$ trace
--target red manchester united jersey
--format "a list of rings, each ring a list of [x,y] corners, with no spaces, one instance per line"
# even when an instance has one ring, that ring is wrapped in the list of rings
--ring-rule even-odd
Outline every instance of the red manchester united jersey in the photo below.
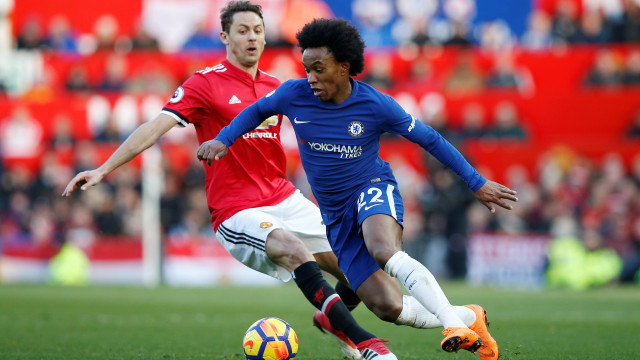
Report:
[[[214,230],[224,221],[237,212],[245,209],[278,204],[296,191],[294,185],[285,178],[286,158],[279,138],[282,116],[274,116],[267,119],[256,129],[240,138],[231,146],[227,155],[209,166],[203,161],[206,171],[206,180],[205,184],[208,205]],[[259,70],[255,81],[251,75],[224,60],[221,64],[198,71],[185,81],[178,89],[161,112],[174,117],[183,127],[190,123],[194,125],[199,143],[213,139],[223,127],[229,124],[234,117],[248,106],[280,85],[280,81],[274,77]]]

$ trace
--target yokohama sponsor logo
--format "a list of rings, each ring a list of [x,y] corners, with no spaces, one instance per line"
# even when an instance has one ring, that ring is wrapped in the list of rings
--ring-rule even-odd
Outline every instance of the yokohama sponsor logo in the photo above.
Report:
[[[351,158],[355,158],[361,156],[362,152],[362,146],[354,146],[334,144],[319,143],[313,142],[308,142],[311,149],[316,151],[329,152],[340,153],[340,158],[346,159]]]

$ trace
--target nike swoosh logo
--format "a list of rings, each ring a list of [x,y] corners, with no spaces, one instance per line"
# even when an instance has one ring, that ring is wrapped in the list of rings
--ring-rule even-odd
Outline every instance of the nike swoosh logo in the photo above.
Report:
[[[495,352],[491,349],[487,349],[486,351],[482,351],[478,350],[478,353],[486,357],[491,358],[495,356]]]
[[[382,204],[373,204],[375,205],[365,206],[364,211],[365,209],[365,211],[370,209],[371,208]]]
[[[297,117],[294,118],[294,123],[299,124],[310,123],[310,121],[299,121],[298,122]]]

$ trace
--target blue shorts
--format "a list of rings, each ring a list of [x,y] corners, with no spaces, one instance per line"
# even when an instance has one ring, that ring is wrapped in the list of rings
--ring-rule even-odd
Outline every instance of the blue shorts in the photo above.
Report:
[[[340,269],[345,275],[354,291],[370,276],[380,268],[367,249],[362,236],[361,225],[366,218],[375,214],[386,214],[395,218],[402,227],[404,209],[402,199],[396,183],[391,181],[386,181],[372,184],[361,191],[356,200],[351,203],[346,204],[345,210],[341,218],[327,226],[327,235],[332,248],[338,259]]]

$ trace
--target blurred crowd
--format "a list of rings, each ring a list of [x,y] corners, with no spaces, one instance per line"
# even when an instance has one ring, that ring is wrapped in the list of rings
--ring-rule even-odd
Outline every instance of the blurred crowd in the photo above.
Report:
[[[71,199],[63,198],[61,194],[67,183],[77,172],[100,166],[98,152],[109,154],[120,144],[120,137],[77,140],[68,135],[68,130],[61,130],[38,148],[40,166],[34,171],[25,165],[14,163],[10,169],[0,169],[0,250],[3,246],[16,247],[35,247],[52,244],[57,246],[79,233],[89,236],[84,240],[90,243],[97,237],[115,240],[120,239],[128,241],[139,239],[142,231],[141,210],[141,191],[142,185],[140,164],[135,162],[126,165],[87,192],[78,191]],[[164,166],[164,186],[162,192],[161,221],[163,234],[194,236],[200,235],[214,238],[210,223],[204,190],[204,169],[193,155],[193,163],[177,170],[176,165],[165,159]],[[196,148],[195,136],[189,135],[181,139],[180,147]],[[3,148],[19,143],[30,144],[34,138],[23,138],[10,144],[2,140]],[[171,136],[162,141],[164,151],[172,144]],[[29,128],[23,125],[20,135],[25,135]],[[22,117],[18,120],[31,125],[28,118]],[[33,136],[37,131],[37,125],[31,127]],[[186,135],[192,133],[188,130],[182,130]],[[27,149],[25,144],[19,149]]]
[[[640,265],[640,154],[636,155],[628,171],[619,155],[611,153],[599,165],[566,147],[557,147],[540,156],[533,177],[530,171],[517,164],[507,169],[506,185],[517,191],[519,201],[512,211],[499,210],[497,215],[493,215],[475,199],[464,183],[432,157],[428,157],[429,180],[422,179],[409,188],[415,192],[416,202],[412,219],[420,222],[421,228],[415,234],[416,245],[409,245],[419,252],[423,252],[430,241],[443,240],[446,247],[446,263],[445,274],[455,277],[466,275],[466,243],[470,234],[492,232],[516,235],[531,234],[548,234],[552,238],[574,237],[581,240],[587,251],[614,249],[625,265],[620,280],[633,282]]]
[[[518,24],[511,24],[508,18],[494,16],[492,20],[477,21],[478,5],[475,0],[426,0],[422,1],[400,0],[355,0],[348,2],[350,20],[359,28],[368,47],[372,48],[435,44],[467,46],[477,45],[490,50],[502,49],[520,45],[527,49],[542,50],[558,45],[577,44],[640,43],[640,0],[572,0],[540,1],[551,6],[537,6],[537,2],[523,6],[532,6],[522,30],[517,31]],[[172,8],[147,10],[150,14],[141,19],[132,33],[123,33],[117,18],[108,14],[97,17],[90,33],[79,33],[64,14],[58,14],[44,23],[35,15],[28,18],[18,30],[13,43],[16,49],[35,49],[86,54],[102,50],[130,51],[135,50],[161,50],[170,52],[218,49],[225,48],[219,39],[220,26],[216,16],[225,1],[212,1],[208,3],[184,3],[187,13],[192,6],[197,22],[190,18],[180,21],[172,19],[174,27],[167,29],[161,17]],[[268,46],[292,46],[295,42],[295,32],[305,23],[316,17],[331,17],[336,16],[329,5],[334,1],[308,0],[274,0],[261,2],[265,15]],[[168,1],[164,6],[177,6]],[[159,8],[163,4],[148,4]]]
[[[427,176],[417,172],[401,157],[388,158],[395,170],[406,202],[405,238],[409,250],[422,257],[430,243],[440,241],[445,247],[445,268],[442,275],[461,278],[466,273],[466,244],[469,234],[487,232],[514,234],[549,234],[553,237],[574,236],[581,238],[588,249],[610,248],[616,250],[631,270],[637,268],[640,257],[640,154],[635,157],[630,169],[626,168],[621,158],[613,153],[600,163],[595,163],[568,148],[555,148],[540,156],[535,172],[517,165],[508,169],[505,184],[518,192],[519,201],[512,212],[501,210],[494,216],[478,202],[460,179],[430,156],[425,157]],[[0,247],[59,245],[73,237],[89,243],[97,238],[134,240],[141,235],[141,172],[138,164],[129,164],[115,172],[90,191],[79,192],[69,199],[60,196],[66,184],[76,172],[99,166],[98,151],[111,153],[123,138],[115,132],[114,137],[102,136],[89,140],[77,140],[69,135],[68,123],[61,119],[54,136],[42,144],[33,144],[43,132],[25,109],[21,108],[13,114],[14,119],[0,127],[1,152],[5,159],[18,151],[20,156],[36,151],[41,164],[35,172],[14,163],[10,169],[0,169]],[[161,201],[161,221],[163,234],[190,237],[202,236],[214,241],[204,191],[204,168],[194,155],[197,142],[190,129],[175,129],[159,143],[162,151],[169,155],[178,146],[187,153],[189,164],[178,166],[166,157],[163,164],[164,184]],[[479,128],[489,136],[484,140],[497,142],[524,138],[527,134],[520,131]],[[445,126],[437,129],[452,142],[463,148],[467,129],[456,129]],[[291,178],[309,197],[308,185],[300,169],[292,169]],[[511,104],[499,104],[500,112],[512,113]],[[627,134],[639,140],[637,128]],[[393,146],[394,138],[387,138],[384,146]],[[631,271],[624,279],[632,280],[635,272]]]
[[[587,250],[614,249],[624,262],[621,280],[632,281],[640,265],[640,153],[628,167],[614,152],[599,164],[567,148],[557,147],[540,156],[536,169],[508,168],[505,184],[518,191],[519,202],[512,212],[499,211],[495,217],[476,201],[463,182],[431,157],[424,158],[427,176],[417,172],[401,158],[388,159],[396,171],[406,203],[405,236],[407,247],[418,259],[427,256],[427,247],[442,243],[443,275],[456,278],[466,274],[466,243],[471,233],[491,232],[579,237]],[[541,51],[585,44],[640,43],[640,0],[583,1],[559,0],[551,7],[532,10],[524,32],[515,33],[504,19],[475,24],[475,1],[355,0],[351,2],[352,21],[358,25],[370,49],[393,47],[412,60],[409,73],[404,80],[393,76],[391,59],[382,50],[368,54],[368,70],[361,79],[384,91],[436,82],[433,86],[449,94],[475,93],[497,88],[528,94],[537,91],[529,69],[514,62],[514,49]],[[17,106],[0,120],[0,230],[0,248],[18,246],[35,247],[45,244],[59,245],[73,238],[88,242],[103,238],[129,240],[141,236],[141,173],[137,162],[122,167],[89,192],[82,192],[69,199],[59,196],[74,173],[100,165],[98,153],[111,153],[135,126],[135,122],[121,120],[129,114],[128,108],[106,117],[92,130],[90,140],[73,137],[73,123],[62,114],[54,118],[53,135],[47,136],[26,106]],[[137,91],[142,94],[151,91],[166,97],[181,80],[164,71],[151,71],[135,78],[128,77],[126,53],[141,51],[182,52],[222,50],[216,21],[193,23],[183,37],[168,44],[157,28],[141,22],[133,34],[121,34],[117,18],[107,15],[97,18],[92,34],[78,34],[63,14],[44,24],[33,16],[12,39],[12,49],[85,55],[103,51],[109,52],[105,72],[95,84],[90,81],[87,67],[73,66],[64,82],[64,91],[76,93]],[[172,152],[177,145],[190,156],[187,166],[177,166],[166,158],[163,164],[164,184],[161,201],[161,220],[163,234],[214,238],[204,194],[204,169],[194,156],[197,143],[192,130],[177,130],[181,135],[169,135],[158,144],[164,153]],[[431,94],[420,101],[397,99],[409,112],[416,114],[462,150],[468,141],[522,141],[530,137],[515,104],[507,100],[498,102],[491,113],[472,101],[462,108],[460,126],[450,124],[443,99]],[[265,9],[269,47],[292,47],[294,31],[312,15],[334,16],[329,6],[322,1],[269,1]],[[633,47],[623,53],[604,45],[596,54],[593,67],[583,76],[584,87],[640,86],[640,48]],[[490,69],[477,69],[466,51],[461,51],[446,78],[436,77],[421,48],[441,46],[490,50],[495,58]],[[274,61],[269,71],[284,80],[296,76],[290,56]],[[620,138],[640,142],[640,102],[639,109]],[[22,98],[41,99],[47,78],[27,90]],[[291,178],[309,196],[308,185],[299,169],[292,169]],[[161,99],[146,106],[153,115],[162,107]],[[38,158],[37,166],[15,163],[23,158]],[[0,79],[0,93],[7,90]],[[49,83],[48,93],[56,91]]]
[[[640,0],[549,0],[533,2],[520,25],[498,15],[478,20],[480,0],[433,0],[421,1],[399,0],[355,0],[344,3],[351,20],[360,30],[369,50],[380,55],[372,59],[366,80],[384,90],[404,82],[425,85],[435,78],[428,57],[440,47],[472,48],[495,54],[494,67],[485,72],[479,71],[469,55],[463,54],[456,60],[455,71],[444,83],[445,90],[453,92],[471,92],[494,88],[515,88],[524,93],[534,91],[530,72],[514,60],[517,51],[556,51],[583,44],[602,45],[589,72],[584,79],[584,84],[614,86],[640,83],[640,49],[632,47],[629,52],[621,53],[604,45],[617,44],[640,44]],[[220,27],[217,14],[226,1],[211,0],[204,11],[190,2],[185,3],[183,11],[194,16],[198,21],[185,16],[173,18],[170,30],[161,20],[176,4],[172,2],[153,2],[132,28],[131,32],[123,32],[121,21],[109,13],[96,18],[90,31],[79,31],[63,13],[45,19],[34,14],[26,17],[10,36],[9,46],[3,50],[0,40],[0,50],[62,55],[85,56],[97,53],[108,53],[108,59],[98,79],[91,69],[78,63],[63,73],[64,79],[50,69],[41,69],[30,79],[29,90],[19,85],[25,76],[16,76],[9,73],[22,65],[13,62],[28,62],[24,57],[8,58],[5,66],[0,66],[0,94],[23,95],[25,91],[36,92],[53,82],[63,82],[67,91],[154,91],[160,94],[170,92],[172,87],[186,77],[187,72],[176,75],[159,68],[149,70],[133,78],[125,54],[149,51],[170,54],[186,53],[195,56],[223,51],[224,47],[219,38]],[[291,48],[295,42],[295,31],[312,17],[334,16],[335,1],[307,0],[271,0],[261,2],[264,10],[268,48]],[[383,49],[397,50],[405,59],[413,61],[410,77],[405,81],[392,77],[392,64],[385,57]],[[299,73],[288,69],[297,65],[289,60],[269,70],[285,81]],[[10,31],[10,26],[0,26],[0,31]],[[0,9],[0,16],[11,17]]]

